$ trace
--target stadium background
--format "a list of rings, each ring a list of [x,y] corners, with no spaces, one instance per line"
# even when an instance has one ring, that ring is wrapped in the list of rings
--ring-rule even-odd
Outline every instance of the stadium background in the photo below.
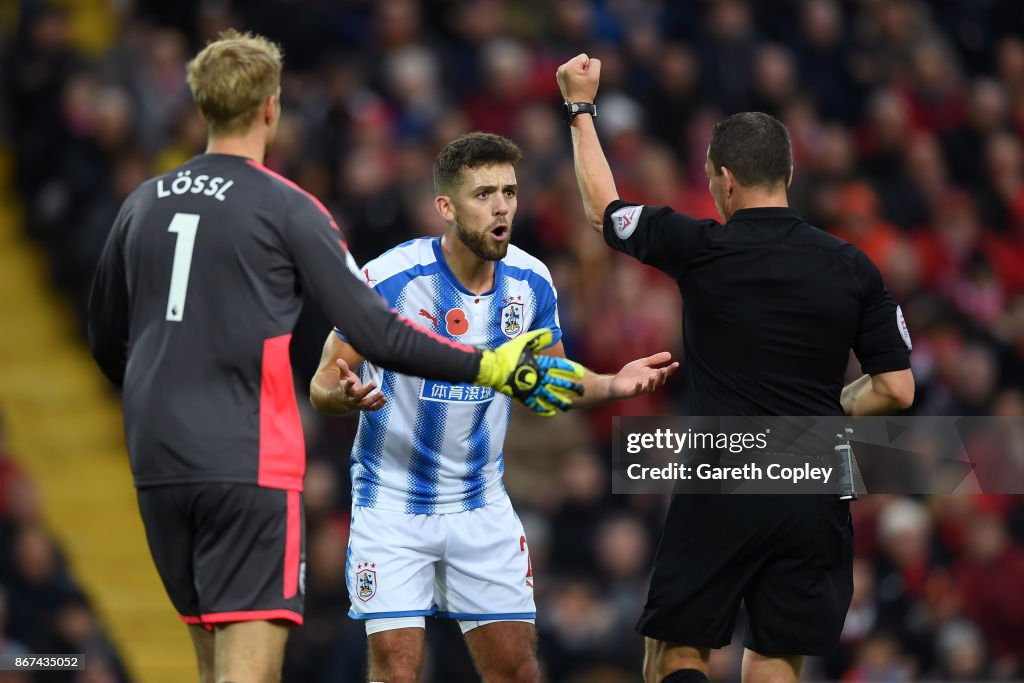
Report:
[[[47,677],[0,673],[0,680],[179,682],[194,677],[191,648],[150,564],[131,489],[116,399],[90,362],[82,336],[83,304],[95,262],[119,203],[139,182],[202,151],[205,133],[184,83],[184,64],[204,42],[229,25],[261,32],[285,47],[284,117],[269,166],[297,181],[332,208],[360,263],[409,238],[442,230],[432,206],[431,162],[440,146],[464,131],[479,129],[509,135],[524,149],[514,241],[548,263],[558,286],[567,353],[598,370],[613,371],[632,358],[680,346],[677,291],[665,278],[614,254],[589,230],[581,210],[553,75],[558,63],[583,50],[604,60],[598,126],[623,197],[714,216],[702,166],[711,125],[725,113],[753,109],[771,112],[790,126],[797,162],[791,201],[810,221],[860,245],[881,268],[911,327],[918,392],[912,413],[1024,415],[1024,8],[1020,0],[812,0],[802,1],[502,0],[432,1],[224,0],[5,0],[0,6],[0,412],[0,652],[86,652],[89,671]],[[807,668],[807,679],[857,681],[1024,679],[1024,501],[1019,497],[871,497],[856,503],[856,592],[839,651]],[[682,399],[678,378],[657,395],[545,423],[517,412],[506,451],[507,485],[527,529],[537,581],[539,653],[551,682],[609,683],[637,680],[642,644],[633,631],[665,502],[661,498],[610,496],[606,477],[611,414],[672,414]],[[286,681],[359,681],[365,655],[362,626],[348,619],[343,575],[348,499],[347,452],[357,421],[321,418],[301,400],[309,450],[307,624],[290,639]],[[475,681],[456,627],[442,622],[429,628],[424,681]],[[301,396],[329,327],[311,304],[301,320],[292,351]],[[740,648],[736,644],[712,657],[714,681],[737,681]]]

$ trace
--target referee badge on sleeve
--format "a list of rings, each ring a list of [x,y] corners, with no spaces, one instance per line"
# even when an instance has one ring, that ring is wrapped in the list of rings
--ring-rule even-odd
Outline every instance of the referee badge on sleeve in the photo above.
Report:
[[[908,350],[912,350],[912,342],[908,328],[900,306],[898,304],[896,312],[897,322],[899,332]]]
[[[638,225],[643,208],[643,205],[637,205],[623,207],[612,213],[611,218],[612,223],[615,233],[619,238],[624,240],[629,238],[633,233]]]

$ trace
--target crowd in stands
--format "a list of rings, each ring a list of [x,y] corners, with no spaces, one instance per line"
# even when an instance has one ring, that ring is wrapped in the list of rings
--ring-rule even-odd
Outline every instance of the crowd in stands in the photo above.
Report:
[[[10,451],[2,413],[0,413],[0,655],[13,656],[44,654],[76,653],[84,656],[87,669],[78,671],[0,671],[0,683],[125,683],[129,680],[113,644],[109,641],[83,588],[77,584],[57,543],[43,523],[41,498],[34,482],[16,463],[15,454]]]
[[[183,81],[186,61],[205,42],[230,25],[268,35],[284,48],[283,119],[268,166],[296,181],[330,207],[360,264],[404,240],[444,230],[433,206],[431,166],[438,149],[464,131],[485,130],[511,136],[524,150],[513,242],[546,261],[558,289],[566,353],[597,370],[611,373],[630,360],[662,350],[682,353],[679,292],[670,280],[610,251],[584,220],[567,133],[559,118],[555,67],[583,50],[603,60],[598,127],[623,198],[716,217],[703,172],[713,122],[734,111],[762,110],[781,118],[792,134],[796,169],[790,201],[812,223],[860,246],[878,264],[911,329],[917,398],[909,414],[1024,416],[1024,4],[1017,0],[661,0],[350,0],[202,0],[69,3],[25,0],[2,40],[0,132],[15,155],[27,230],[48,252],[55,280],[82,311],[93,267],[120,202],[142,181],[203,151],[206,132]],[[856,590],[840,647],[832,657],[808,662],[807,678],[850,681],[1024,679],[1024,500],[1019,496],[875,496],[854,504]],[[636,681],[643,645],[634,631],[666,501],[656,496],[611,496],[607,479],[612,415],[670,414],[681,410],[683,387],[678,377],[656,394],[541,424],[516,411],[505,453],[507,486],[527,529],[536,581],[540,655],[549,680],[556,683]],[[309,535],[306,625],[291,638],[284,676],[289,681],[360,680],[366,656],[362,625],[348,618],[344,576],[349,500],[347,459],[356,420],[325,417],[304,413],[310,459],[306,490]],[[431,623],[424,681],[475,680],[457,627]],[[307,306],[291,348],[300,395],[315,367],[329,326],[313,304]],[[57,581],[60,556],[32,526],[18,525],[15,557],[39,557],[36,572]],[[738,680],[742,637],[712,657],[714,681]],[[85,610],[72,589],[51,610]]]

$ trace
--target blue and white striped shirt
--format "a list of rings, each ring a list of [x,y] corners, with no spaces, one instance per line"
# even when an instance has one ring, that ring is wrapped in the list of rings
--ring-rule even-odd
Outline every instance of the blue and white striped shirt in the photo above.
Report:
[[[510,418],[511,399],[488,388],[426,380],[397,373],[363,362],[358,371],[363,382],[375,381],[389,400],[380,411],[362,413],[350,461],[355,505],[416,514],[447,513],[475,509],[506,495],[502,481],[504,467],[502,449]],[[362,270],[367,283],[401,314],[442,336],[466,344],[494,348],[528,330],[544,327],[553,329],[555,343],[560,339],[556,293],[548,269],[538,260],[513,245],[496,265],[493,290],[480,295],[471,294],[455,277],[444,259],[439,238],[421,238],[402,244],[366,264]]]

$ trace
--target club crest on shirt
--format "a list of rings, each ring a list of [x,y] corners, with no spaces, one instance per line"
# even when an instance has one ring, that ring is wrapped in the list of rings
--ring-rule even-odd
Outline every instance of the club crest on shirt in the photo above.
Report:
[[[358,563],[356,577],[356,595],[362,602],[367,602],[375,596],[377,591],[377,580],[375,568],[375,563]]]
[[[503,300],[504,305],[500,311],[500,325],[502,333],[509,339],[513,339],[522,333],[524,326],[524,304],[521,302],[522,296],[508,298]]]

